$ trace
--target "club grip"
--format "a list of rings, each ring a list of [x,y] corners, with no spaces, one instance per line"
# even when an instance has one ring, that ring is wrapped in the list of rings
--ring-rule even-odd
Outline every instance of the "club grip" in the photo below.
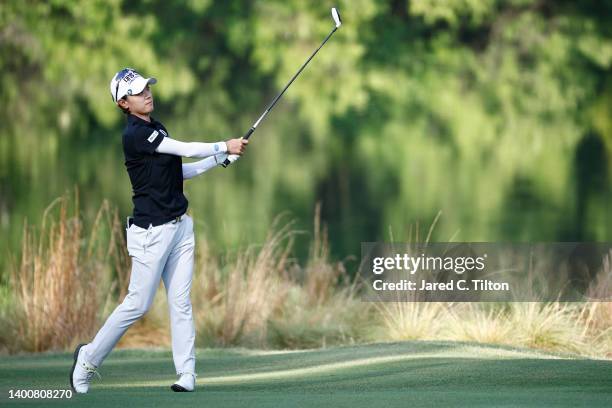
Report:
[[[252,126],[243,137],[243,139],[244,139],[248,140],[251,135],[255,130],[254,126],[253,128]]]
[[[248,140],[249,138],[255,130],[255,127],[251,127],[247,132],[242,138],[243,139]],[[225,169],[231,162],[227,159],[221,164]]]

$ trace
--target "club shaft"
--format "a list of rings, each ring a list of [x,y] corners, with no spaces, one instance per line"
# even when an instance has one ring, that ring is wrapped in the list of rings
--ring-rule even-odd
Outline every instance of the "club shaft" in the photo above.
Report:
[[[248,139],[252,134],[255,130],[259,124],[272,109],[288,88],[294,81],[297,77],[304,69],[317,53],[325,44],[334,33],[338,29],[335,26],[332,31],[328,35],[297,72],[290,80],[284,88],[273,100],[253,125],[242,138]]]

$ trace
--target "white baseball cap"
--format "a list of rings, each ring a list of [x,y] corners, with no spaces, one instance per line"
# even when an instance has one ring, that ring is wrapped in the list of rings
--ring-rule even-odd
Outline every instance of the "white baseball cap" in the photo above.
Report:
[[[135,95],[143,91],[148,84],[154,84],[157,82],[156,78],[145,78],[133,69],[131,68],[124,68],[114,76],[110,83],[110,90],[112,98],[115,103],[120,99],[127,95]]]

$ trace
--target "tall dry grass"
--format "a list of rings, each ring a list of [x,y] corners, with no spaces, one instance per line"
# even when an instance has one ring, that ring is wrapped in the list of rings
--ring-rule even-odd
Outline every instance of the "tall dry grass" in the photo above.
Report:
[[[286,275],[291,237],[288,225],[271,232],[260,247],[253,246],[238,254],[222,268],[219,263],[211,254],[205,241],[200,247],[203,255],[198,265],[199,272],[194,282],[192,294],[198,327],[203,328],[203,335],[207,340],[223,346],[240,344],[265,345],[267,321],[276,310],[281,307],[288,290],[288,279]]]
[[[302,348],[354,342],[361,338],[362,328],[368,326],[362,321],[368,317],[369,305],[359,302],[355,287],[350,281],[341,262],[330,262],[327,235],[320,227],[319,207],[316,208],[314,233],[308,264],[303,268],[290,256],[296,231],[291,230],[292,223],[281,225],[278,219],[261,246],[254,246],[225,259],[224,266],[209,250],[205,241],[199,245],[198,275],[195,280],[192,295],[201,345],[240,345],[263,347]]]
[[[596,279],[588,289],[586,297],[594,301],[576,302],[515,302],[499,303],[477,302],[419,302],[414,298],[399,299],[395,302],[384,302],[376,303],[376,310],[381,322],[381,328],[377,339],[394,341],[403,340],[426,340],[441,339],[457,341],[467,341],[534,348],[550,351],[578,353],[586,356],[612,358],[612,301],[600,301],[609,298],[612,291],[612,251],[605,259]],[[410,227],[408,234],[408,242],[421,242],[418,223],[414,228]],[[423,242],[427,243],[440,216],[438,212]],[[392,243],[394,234],[390,233]]]
[[[78,191],[74,192],[74,200],[67,194],[55,200],[44,212],[40,229],[29,226],[26,221],[24,226],[20,262],[12,261],[10,279],[14,306],[10,318],[14,322],[7,329],[13,338],[11,349],[38,351],[71,347],[80,340],[91,336],[97,325],[100,307],[106,299],[102,295],[109,292],[102,281],[111,263],[117,271],[125,271],[125,255],[121,250],[125,245],[117,231],[117,215],[109,222],[111,215],[109,203],[104,202],[97,215],[89,236],[84,235],[83,224],[79,211]],[[105,217],[110,230],[105,236],[109,238],[104,245],[99,245],[99,234]],[[114,283],[124,279],[124,273],[116,273]]]
[[[532,348],[558,352],[570,352],[592,357],[612,358],[612,331],[609,312],[610,302],[577,302],[573,303],[551,302],[513,302],[505,304],[473,303],[445,303],[389,302],[378,308],[382,321],[382,330],[379,340],[430,340],[439,339],[457,341],[465,341]]]
[[[263,348],[308,348],[373,341],[432,340],[440,339],[491,343],[579,353],[587,356],[612,358],[612,302],[575,302],[455,303],[397,302],[375,303],[360,301],[363,289],[345,268],[345,262],[331,261],[326,228],[320,221],[320,208],[316,207],[309,258],[303,266],[292,257],[292,247],[296,233],[291,223],[282,224],[279,219],[262,242],[235,253],[215,254],[206,240],[197,237],[196,265],[191,297],[196,321],[198,346],[241,346]],[[40,229],[25,225],[21,256],[11,269],[11,286],[0,288],[0,350],[17,351],[40,351],[52,349],[70,349],[77,341],[90,339],[104,320],[126,293],[129,277],[130,260],[125,247],[124,229],[116,211],[105,201],[89,227],[85,227],[79,209],[78,192],[73,197],[66,195],[53,202],[44,213]],[[122,339],[120,346],[170,346],[166,296],[161,289],[147,315],[132,327]],[[589,292],[595,298],[609,292],[612,279],[612,253]]]
[[[374,319],[371,304],[360,301],[359,288],[356,279],[352,279],[347,272],[343,262],[334,262],[330,259],[328,238],[326,228],[320,225],[320,204],[315,210],[313,237],[306,266],[294,265],[291,271],[291,289],[283,305],[269,322],[269,331],[268,342],[270,346],[284,348],[304,348],[323,347],[336,344],[349,344],[362,341],[372,336],[371,323]]]

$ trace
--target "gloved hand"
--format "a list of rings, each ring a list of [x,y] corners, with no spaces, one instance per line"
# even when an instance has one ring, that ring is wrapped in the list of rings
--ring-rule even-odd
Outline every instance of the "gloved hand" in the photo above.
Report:
[[[240,155],[223,153],[215,156],[215,159],[219,165],[226,167],[238,160],[240,157]]]
[[[241,156],[236,154],[229,154],[227,157],[228,161],[229,159],[230,164],[233,163],[238,160]]]

